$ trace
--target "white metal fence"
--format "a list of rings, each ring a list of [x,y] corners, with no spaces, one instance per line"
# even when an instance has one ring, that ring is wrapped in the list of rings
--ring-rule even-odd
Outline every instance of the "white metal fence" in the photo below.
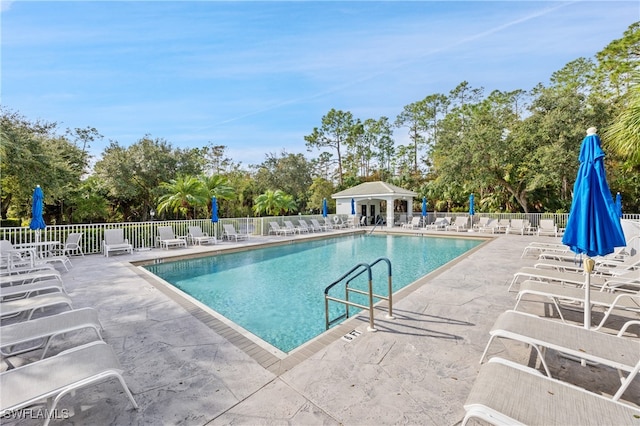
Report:
[[[299,215],[293,216],[231,218],[222,218],[215,224],[208,219],[113,223],[60,225],[52,225],[41,231],[34,231],[26,227],[6,227],[0,228],[0,239],[8,240],[15,244],[30,243],[38,240],[43,241],[55,241],[64,242],[69,233],[83,233],[81,245],[85,254],[101,253],[104,230],[109,229],[120,228],[124,230],[124,235],[135,248],[150,247],[156,247],[157,226],[172,226],[176,235],[187,236],[189,226],[200,226],[204,232],[219,238],[223,235],[223,224],[230,224],[234,226],[238,233],[254,235],[267,235],[269,231],[269,222],[277,222],[284,227],[283,220],[292,220],[295,224],[298,219],[317,219],[323,224],[324,218],[320,215]],[[474,215],[474,222],[481,217],[488,217],[505,221],[513,219],[527,219],[532,226],[537,227],[542,219],[553,219],[558,227],[565,227],[569,214],[535,213],[530,214],[518,213],[478,213]],[[438,217],[444,217],[469,216],[466,212],[455,213],[439,212],[428,212],[427,223],[431,223]],[[640,214],[624,214],[622,218],[640,222]],[[419,216],[422,212],[415,212],[411,214],[405,214],[410,221],[411,216]],[[346,220],[347,215],[340,215]],[[332,218],[337,215],[330,215]]]

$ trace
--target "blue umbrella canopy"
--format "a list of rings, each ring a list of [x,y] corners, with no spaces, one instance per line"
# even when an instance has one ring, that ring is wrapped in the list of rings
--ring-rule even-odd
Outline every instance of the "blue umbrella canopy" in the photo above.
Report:
[[[43,218],[43,209],[44,195],[41,188],[38,184],[34,191],[32,201],[32,210],[31,219],[29,227],[33,230],[41,230],[46,228],[46,224]]]
[[[606,178],[603,159],[605,155],[600,145],[600,140],[596,133],[595,128],[589,128],[582,143],[579,158],[580,164],[574,186],[573,199],[571,208],[562,242],[577,254],[586,254],[587,258],[583,263],[585,275],[584,327],[589,329],[591,322],[590,281],[594,263],[588,256],[603,256],[613,252],[614,248],[626,245],[625,239],[621,224]]]
[[[219,220],[218,213],[218,209],[217,200],[215,196],[213,197],[212,198],[212,215],[211,220],[213,223],[217,223]]]
[[[469,197],[469,215],[473,216],[475,214],[474,203],[474,195],[472,192]]]
[[[616,204],[616,210],[619,217],[622,217],[623,212],[622,211],[622,203],[621,194],[618,192],[616,195],[615,206]]]
[[[322,208],[322,216],[326,218],[328,214],[328,211],[327,202],[326,198],[323,199]]]
[[[588,256],[602,256],[612,253],[615,247],[625,246],[626,242],[619,218],[606,178],[603,159],[605,155],[600,145],[600,139],[591,128],[582,143],[579,157],[580,163],[574,187],[573,200],[565,232],[562,241],[566,245],[574,252],[580,254],[584,253]]]
[[[425,217],[427,216],[427,202],[426,197],[423,197],[422,202],[422,216]]]
[[[356,214],[355,207],[355,201],[352,197],[351,202],[351,214],[354,215]]]

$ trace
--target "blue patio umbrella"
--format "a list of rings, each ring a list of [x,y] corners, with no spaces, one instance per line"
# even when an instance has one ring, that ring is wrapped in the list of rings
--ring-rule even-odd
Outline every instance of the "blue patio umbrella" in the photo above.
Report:
[[[30,229],[35,230],[41,230],[46,228],[46,224],[43,217],[43,209],[44,195],[40,185],[37,185],[33,193],[32,202],[31,220],[29,225]],[[37,235],[39,238],[39,232]]]
[[[573,200],[562,242],[577,254],[583,254],[587,256],[583,263],[586,272],[584,318],[584,328],[590,328],[591,315],[590,302],[590,277],[594,263],[590,256],[602,256],[612,253],[616,247],[625,246],[626,242],[619,218],[606,178],[603,159],[605,155],[600,145],[600,139],[597,135],[595,128],[589,128],[582,143],[579,158],[580,164],[574,185]]]
[[[355,207],[355,201],[352,197],[351,202],[351,214],[354,215],[356,214]]]
[[[328,215],[328,211],[327,202],[326,198],[323,199],[322,208],[322,215],[325,219]]]
[[[422,211],[423,225],[426,225],[427,207],[427,202],[426,197],[423,197],[422,202]]]
[[[473,217],[475,213],[475,208],[474,201],[475,201],[473,192],[471,193],[469,197],[469,205],[470,225],[470,229],[473,230]]]
[[[615,206],[616,204],[616,210],[619,217],[621,218],[623,213],[622,212],[622,203],[621,194],[618,192],[616,195]]]
[[[212,198],[212,215],[211,220],[214,224],[218,222],[219,221],[217,200],[215,196],[213,197]],[[216,227],[214,225],[214,237],[217,237]]]

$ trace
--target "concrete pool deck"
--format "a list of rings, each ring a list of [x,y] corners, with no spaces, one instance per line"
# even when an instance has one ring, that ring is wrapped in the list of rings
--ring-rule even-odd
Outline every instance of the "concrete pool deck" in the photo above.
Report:
[[[332,332],[332,337],[322,337],[283,358],[269,353],[254,342],[175,294],[129,262],[232,249],[293,239],[281,237],[257,237],[245,242],[166,250],[157,249],[106,258],[99,255],[72,258],[73,268],[62,277],[76,308],[89,306],[97,309],[104,328],[103,339],[114,348],[124,369],[124,376],[140,408],[135,411],[115,380],[90,386],[62,399],[57,409],[70,419],[54,420],[51,424],[140,425],[223,425],[227,424],[358,425],[382,424],[457,425],[464,416],[463,405],[478,373],[480,357],[488,340],[488,332],[499,314],[514,307],[515,294],[506,291],[514,272],[522,266],[532,266],[534,257],[520,259],[523,247],[533,240],[557,241],[550,237],[497,235],[466,256],[448,264],[406,290],[402,290],[394,302],[395,320],[386,319],[383,310],[376,313],[377,332],[368,332],[366,317],[353,318]],[[615,387],[618,380],[616,372],[596,367],[583,367],[549,353],[548,361],[553,374],[583,386]],[[531,350],[513,342],[493,344],[491,353],[532,365],[536,364]],[[53,348],[59,350],[89,339],[92,334],[76,333]],[[624,398],[640,402],[640,388],[637,378]],[[4,418],[2,424],[41,425],[43,419],[19,420]],[[432,235],[468,236],[459,233],[404,231]],[[530,303],[532,312],[541,311],[545,305]],[[9,360],[17,366],[24,361],[16,356]],[[340,337],[355,329],[355,338]],[[32,362],[38,353],[22,355]]]

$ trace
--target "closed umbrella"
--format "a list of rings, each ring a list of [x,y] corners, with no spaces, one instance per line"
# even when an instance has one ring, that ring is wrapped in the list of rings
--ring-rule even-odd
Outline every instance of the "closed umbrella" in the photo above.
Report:
[[[356,214],[355,207],[355,201],[352,197],[351,202],[351,214],[354,215]]]
[[[623,213],[622,210],[622,205],[621,194],[618,192],[616,195],[615,206],[616,204],[616,210],[618,214],[618,215],[621,219]]]
[[[32,203],[31,220],[29,225],[30,229],[39,231],[46,228],[46,224],[43,217],[43,211],[44,195],[40,185],[37,185],[33,193],[32,199]],[[40,232],[36,233],[36,237],[38,240],[40,236]]]
[[[470,229],[473,229],[473,217],[475,213],[474,199],[474,195],[472,192],[469,197],[469,205],[470,225]]]
[[[216,223],[219,221],[217,200],[215,196],[213,197],[212,198],[212,215],[211,219],[212,223]],[[217,239],[217,234],[216,227],[214,224],[214,238],[215,236]]]
[[[422,202],[422,220],[423,226],[426,226],[427,206],[427,202],[426,197],[423,197]]]
[[[328,215],[328,211],[327,202],[326,198],[323,199],[322,208],[322,215],[325,219]]]
[[[606,178],[603,159],[605,155],[600,145],[600,141],[595,128],[589,128],[586,136],[582,142],[579,158],[580,164],[574,186],[573,201],[562,242],[577,254],[584,254],[588,257],[583,261],[585,275],[584,328],[590,328],[591,317],[590,296],[590,276],[595,262],[589,256],[602,256],[612,253],[616,247],[625,246],[626,242],[619,218]]]

